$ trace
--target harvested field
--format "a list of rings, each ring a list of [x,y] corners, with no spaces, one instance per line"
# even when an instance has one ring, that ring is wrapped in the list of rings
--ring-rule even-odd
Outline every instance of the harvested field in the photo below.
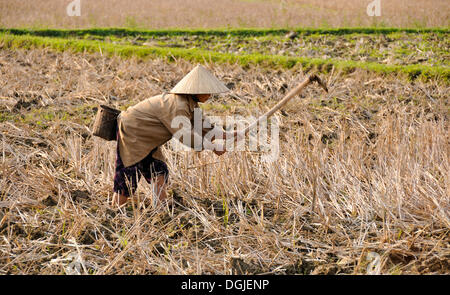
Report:
[[[80,16],[72,17],[67,16],[66,7],[72,1],[48,0],[24,1],[20,0],[0,0],[0,26],[7,27],[45,27],[72,28],[106,26],[161,28],[173,28],[262,27],[350,27],[360,26],[405,27],[430,27],[449,26],[449,12],[447,0],[416,0],[412,1],[398,0],[381,1],[381,16],[371,17],[367,15],[367,7],[373,0],[349,0],[345,1],[337,0],[320,1],[306,0],[194,0],[187,1],[179,0],[135,0],[131,6],[128,0],[98,1],[80,0],[81,6]]]
[[[122,109],[170,88],[193,67],[187,61],[168,62],[162,59],[144,60],[133,57],[126,59],[94,53],[56,52],[48,49],[14,50],[2,48],[0,52],[0,124],[1,136],[0,159],[0,274],[229,274],[233,273],[318,274],[449,274],[450,242],[449,83],[438,79],[409,81],[394,75],[384,75],[358,70],[344,74],[334,69],[324,76],[331,91],[325,94],[312,85],[276,116],[281,122],[279,159],[273,163],[260,162],[258,153],[234,152],[218,157],[211,152],[174,152],[168,146],[164,150],[171,173],[169,189],[175,204],[156,210],[148,185],[141,185],[134,202],[123,212],[116,212],[110,207],[115,156],[115,143],[91,137],[90,130],[97,105],[107,103]],[[208,64],[215,75],[231,87],[235,96],[222,96],[202,106],[209,115],[251,114],[264,112],[305,76],[301,69],[273,70],[257,66],[243,67],[227,64]]]

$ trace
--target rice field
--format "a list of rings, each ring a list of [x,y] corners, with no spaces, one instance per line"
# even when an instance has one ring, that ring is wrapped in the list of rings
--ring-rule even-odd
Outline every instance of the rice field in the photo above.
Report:
[[[107,57],[97,53],[56,52],[48,49],[2,49],[0,54],[1,88],[0,235],[0,274],[240,274],[415,274],[448,273],[449,267],[449,117],[448,83],[437,80],[424,82],[395,79],[361,70],[346,74],[334,71],[322,76],[329,85],[330,93],[326,95],[313,85],[276,115],[281,122],[280,141],[280,158],[274,163],[260,162],[258,153],[234,152],[218,157],[211,152],[174,152],[167,145],[164,149],[170,171],[169,193],[175,202],[162,208],[152,200],[150,188],[142,183],[133,201],[123,213],[110,206],[115,157],[115,143],[91,136],[90,129],[98,105],[107,103],[121,109],[169,89],[192,68],[192,64],[181,60],[175,63],[160,59]],[[306,75],[301,69],[275,70],[259,67],[243,68],[237,65],[207,64],[209,68],[232,89],[235,96],[219,96],[202,106],[209,115],[247,114],[267,109]]]
[[[134,0],[132,6],[125,0],[94,1],[80,0],[80,16],[69,17],[67,13],[67,7],[73,0],[37,0],[33,1],[11,0],[0,0],[0,27],[31,27],[72,28],[105,27],[150,28],[156,29],[179,28],[233,28],[242,27],[251,28],[342,27],[413,27],[417,28],[432,27],[448,27],[450,23],[448,4],[448,0],[416,0],[412,1],[398,0],[381,0],[381,16],[371,17],[367,14],[367,7],[373,0],[350,0],[346,1],[336,0],[321,1],[307,0],[192,0],[188,1],[176,0]]]
[[[450,158],[449,118],[450,114],[449,13],[447,0],[382,1],[382,16],[369,18],[365,10],[370,1],[305,1],[180,0],[152,1],[81,1],[81,16],[69,17],[65,9],[71,1],[42,0],[34,1],[0,1],[0,274],[157,274],[217,274],[337,275],[400,274],[450,274]],[[111,206],[117,142],[108,142],[92,135],[93,120],[101,103],[123,110],[150,97],[169,90],[197,64],[202,63],[232,91],[215,97],[200,106],[208,116],[255,116],[265,113],[314,70],[328,84],[329,93],[312,84],[271,118],[279,124],[279,157],[273,162],[263,161],[264,151],[247,149],[218,156],[211,151],[174,151],[174,140],[162,147],[169,170],[168,194],[173,202],[159,204],[144,179],[124,210]]]

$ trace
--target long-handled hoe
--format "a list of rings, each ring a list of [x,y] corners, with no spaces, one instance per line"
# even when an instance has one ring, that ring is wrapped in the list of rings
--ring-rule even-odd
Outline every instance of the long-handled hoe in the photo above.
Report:
[[[252,123],[243,130],[238,132],[235,138],[237,140],[238,137],[242,137],[258,124],[266,120],[271,116],[277,111],[281,109],[287,102],[297,95],[312,82],[317,82],[321,88],[323,88],[328,93],[328,89],[325,83],[318,77],[316,73],[312,73],[301,83],[296,87],[289,92],[286,96],[273,107],[263,115],[259,117],[256,121]],[[219,163],[223,161],[217,161],[215,162],[202,164],[202,165],[191,167],[185,168],[188,169],[198,168],[206,165]]]
[[[314,73],[306,78],[303,82],[289,92],[286,96],[267,112],[261,116],[241,132],[245,134],[250,130],[263,121],[267,120],[271,116],[277,111],[281,109],[287,102],[297,95],[307,86],[312,82],[316,82],[328,93],[328,89],[325,83]]]

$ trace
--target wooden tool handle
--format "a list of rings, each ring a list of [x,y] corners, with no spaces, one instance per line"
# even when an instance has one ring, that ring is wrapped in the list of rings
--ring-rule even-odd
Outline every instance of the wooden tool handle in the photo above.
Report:
[[[265,120],[271,116],[277,111],[283,107],[288,101],[298,94],[309,84],[315,79],[316,76],[317,75],[313,74],[307,77],[303,82],[293,89],[280,101],[271,109],[263,115],[259,117],[256,121],[249,125],[243,132],[245,134],[251,129],[253,128],[262,121]]]

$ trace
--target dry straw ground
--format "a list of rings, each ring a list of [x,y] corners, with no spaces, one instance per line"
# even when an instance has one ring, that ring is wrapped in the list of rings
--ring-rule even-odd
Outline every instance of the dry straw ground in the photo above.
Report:
[[[359,71],[348,75],[333,72],[326,76],[331,92],[327,97],[316,87],[310,87],[278,115],[282,125],[280,137],[281,156],[274,164],[260,162],[257,153],[243,152],[229,153],[219,158],[212,153],[176,152],[165,149],[170,171],[170,191],[175,203],[158,210],[150,198],[150,189],[143,182],[132,205],[124,212],[116,212],[108,205],[112,192],[115,144],[90,136],[89,128],[98,103],[109,103],[123,108],[172,87],[192,66],[184,62],[169,64],[161,60],[144,61],[78,54],[56,53],[44,50],[18,51],[0,50],[0,130],[0,273],[29,274],[93,273],[98,274],[167,274],[294,273],[306,274],[363,273],[449,273],[449,194],[449,87],[438,81],[409,82],[393,77],[384,77]],[[283,92],[302,79],[303,73],[298,69],[282,72],[253,67],[223,66],[209,66],[219,78],[225,81],[242,100],[225,95],[204,106],[208,114],[247,114],[257,110],[264,111],[282,97]]]
[[[122,0],[100,1],[93,1],[81,0],[81,17],[67,17],[66,6],[73,0],[40,0],[34,1],[12,0],[0,0],[0,26],[7,27],[64,27],[68,28],[97,26],[163,28],[258,27],[315,27],[372,26],[411,27],[436,27],[449,26],[449,18],[448,0],[381,0],[381,17],[369,17],[366,12],[366,8],[372,0],[331,0],[326,1],[300,0],[267,1],[259,0],[254,1],[242,0],[156,0],[150,1],[142,0],[126,1]]]

